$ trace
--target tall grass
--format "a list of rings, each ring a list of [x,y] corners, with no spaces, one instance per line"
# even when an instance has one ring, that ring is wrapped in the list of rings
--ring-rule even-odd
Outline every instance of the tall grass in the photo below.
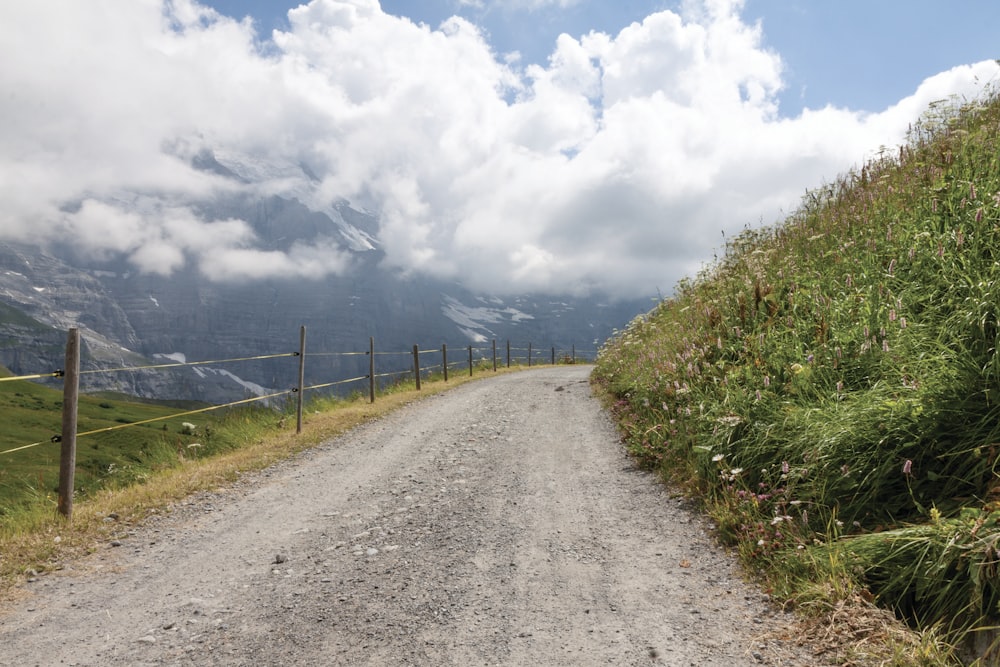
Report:
[[[897,152],[884,152],[861,168],[805,196],[798,210],[774,228],[750,229],[728,241],[723,256],[646,315],[634,321],[602,349],[594,377],[608,391],[632,452],[643,462],[703,495],[726,537],[736,545],[747,563],[792,598],[810,577],[830,576],[821,568],[802,568],[824,560],[804,553],[832,542],[858,545],[841,569],[854,590],[871,590],[881,603],[923,626],[941,625],[953,640],[971,628],[1000,623],[996,596],[996,500],[1000,492],[996,468],[1000,447],[1000,360],[996,355],[1000,319],[1000,98],[993,93],[968,105],[951,100],[934,105]],[[940,566],[943,551],[958,559],[948,567]]]

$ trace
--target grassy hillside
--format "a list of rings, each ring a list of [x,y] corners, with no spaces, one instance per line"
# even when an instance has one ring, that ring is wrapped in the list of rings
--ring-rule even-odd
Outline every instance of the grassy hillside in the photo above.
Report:
[[[747,564],[785,598],[802,603],[818,595],[830,603],[853,595],[870,596],[913,624],[959,643],[971,628],[1000,624],[1000,480],[996,472],[1000,443],[1000,167],[1000,98],[995,96],[970,104],[940,103],[911,131],[908,144],[807,195],[797,211],[777,227],[746,231],[728,243],[723,257],[606,345],[594,376],[609,392],[633,454],[698,493]]]
[[[142,424],[137,423],[182,412],[185,408],[110,396],[81,396],[78,415],[78,433],[114,427],[119,429],[78,438],[75,483],[78,498],[84,498],[101,488],[116,488],[142,480],[152,472],[176,465],[182,460],[210,454],[234,446],[234,435],[219,422],[236,418],[207,414],[173,418]],[[60,445],[50,440],[61,431],[62,391],[27,381],[0,382],[0,411],[4,426],[0,433],[0,524],[6,517],[47,505],[56,506]],[[194,423],[197,427],[194,433],[187,433],[183,422]],[[35,443],[43,443],[13,452],[7,451]],[[0,378],[11,374],[0,366]],[[119,428],[134,423],[135,427]]]

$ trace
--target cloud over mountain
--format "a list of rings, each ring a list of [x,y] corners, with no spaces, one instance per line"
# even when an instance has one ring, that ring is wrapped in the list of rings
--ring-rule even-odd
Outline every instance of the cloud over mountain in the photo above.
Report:
[[[125,255],[142,271],[168,273],[190,265],[219,280],[298,275],[308,278],[350,270],[346,252],[330,242],[278,251],[259,248],[252,230],[240,220],[205,218],[195,204],[226,192],[293,195],[319,211],[341,197],[380,214],[379,240],[389,267],[458,280],[477,290],[587,293],[590,289],[631,296],[666,290],[710,258],[721,232],[774,221],[794,207],[804,191],[858,164],[880,147],[897,145],[929,102],[954,94],[972,96],[999,71],[993,61],[955,68],[926,80],[911,96],[877,114],[827,107],[784,118],[776,101],[783,84],[781,57],[762,46],[761,27],[743,21],[739,0],[685,2],[682,13],[658,12],[616,34],[561,35],[545,64],[509,64],[476,25],[458,17],[430,27],[384,13],[376,0],[314,0],[289,12],[289,30],[264,35],[191,0],[36,1],[0,7],[0,76],[4,122],[0,128],[0,240],[75,240],[82,251]],[[195,157],[206,150],[291,168],[262,170],[240,179],[194,167]]]

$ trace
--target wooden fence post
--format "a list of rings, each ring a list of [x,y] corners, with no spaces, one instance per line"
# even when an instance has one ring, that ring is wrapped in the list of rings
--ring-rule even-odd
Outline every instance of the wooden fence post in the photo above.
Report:
[[[496,372],[497,370],[497,358],[496,339],[492,339],[492,361],[493,371]]]
[[[470,377],[474,376],[473,375],[473,352],[472,347],[470,344],[468,347],[469,373]]]
[[[552,347],[551,361],[552,365],[556,365],[556,348]]]
[[[79,388],[80,351],[80,337],[79,328],[69,328],[66,348],[65,359],[61,444],[60,471],[57,509],[67,520],[72,518],[75,474],[77,415]]]
[[[507,339],[506,344],[506,365],[509,369],[511,362],[511,350],[510,341],[511,340]]]
[[[304,324],[300,328],[299,370],[298,368],[298,386],[297,391],[298,395],[297,408],[297,422],[296,433],[300,434],[302,430],[303,414],[304,388],[305,349],[306,341],[306,328]]]
[[[572,363],[575,364],[576,362],[575,344],[573,344],[572,347]]]
[[[370,403],[375,403],[375,376],[374,353],[374,338],[370,336],[369,345],[369,383]]]
[[[442,344],[442,360],[443,376],[444,382],[448,382],[448,372],[447,355],[447,351],[446,344]]]
[[[532,365],[532,343],[529,342],[528,345],[528,365],[529,369]]]
[[[419,361],[419,347],[415,344],[413,347],[413,355],[416,390],[421,390],[420,366]]]

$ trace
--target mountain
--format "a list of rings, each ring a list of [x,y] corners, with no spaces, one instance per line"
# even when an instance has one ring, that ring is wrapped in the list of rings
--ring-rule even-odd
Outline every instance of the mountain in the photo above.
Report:
[[[0,245],[0,362],[17,374],[44,373],[62,367],[67,328],[78,325],[84,340],[84,369],[93,370],[152,364],[252,357],[297,351],[300,326],[307,326],[307,353],[363,352],[373,336],[378,350],[404,352],[417,343],[422,349],[486,344],[493,339],[522,348],[530,342],[539,350],[576,348],[591,355],[604,340],[650,306],[648,300],[625,302],[533,295],[510,298],[471,292],[460,285],[417,275],[403,276],[382,266],[378,218],[341,200],[319,210],[306,206],[311,180],[307,166],[273,163],[241,156],[201,151],[190,159],[196,169],[243,184],[282,180],[286,185],[281,196],[244,189],[185,204],[205,219],[246,221],[257,235],[258,248],[287,251],[297,243],[328,244],[352,256],[353,268],[348,275],[309,280],[297,278],[219,283],[192,269],[166,275],[139,272],[122,257],[93,259],[67,243],[39,247],[11,244]],[[294,386],[299,361],[283,358],[126,373],[85,373],[81,380],[85,390],[111,389],[148,397],[223,402]],[[367,373],[365,357],[328,355],[307,361],[307,384],[329,382]],[[123,193],[114,203],[142,215],[150,207],[147,197]],[[381,370],[403,370],[411,362],[404,356],[378,357]]]

